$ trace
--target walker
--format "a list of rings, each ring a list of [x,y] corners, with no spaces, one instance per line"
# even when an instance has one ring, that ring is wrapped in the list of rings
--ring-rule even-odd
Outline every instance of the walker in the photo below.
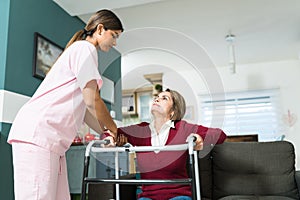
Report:
[[[200,191],[200,186],[198,164],[197,151],[193,151],[194,143],[194,137],[190,137],[188,140],[188,143],[184,144],[173,145],[159,146],[141,146],[135,147],[131,146],[115,147],[109,147],[107,148],[103,147],[99,147],[99,145],[104,144],[109,144],[109,140],[94,140],[89,143],[86,148],[85,154],[83,175],[82,184],[81,200],[86,200],[86,190],[89,183],[98,184],[115,184],[115,191],[116,200],[120,200],[119,189],[119,184],[137,185],[154,184],[190,184],[192,189],[192,200],[201,200]],[[119,172],[118,174],[119,166],[118,152],[138,152],[161,151],[180,151],[184,150],[188,150],[189,156],[189,161],[190,177],[186,179],[173,179],[169,180],[165,179],[140,179],[136,180],[130,179],[119,179]],[[96,152],[94,153],[103,152],[115,152],[115,179],[88,178],[88,172],[90,157],[90,152]]]

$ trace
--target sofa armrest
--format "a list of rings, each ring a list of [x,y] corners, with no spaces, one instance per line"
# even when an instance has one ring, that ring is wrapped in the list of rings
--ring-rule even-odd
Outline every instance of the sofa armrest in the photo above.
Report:
[[[298,187],[298,191],[300,194],[300,170],[296,170],[295,175],[295,179]]]

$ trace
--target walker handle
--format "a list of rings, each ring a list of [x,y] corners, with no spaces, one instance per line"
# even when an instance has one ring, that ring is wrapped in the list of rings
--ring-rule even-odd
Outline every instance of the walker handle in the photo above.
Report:
[[[192,155],[193,154],[193,150],[195,145],[195,141],[198,139],[194,136],[190,136],[187,138],[188,146],[189,154]]]

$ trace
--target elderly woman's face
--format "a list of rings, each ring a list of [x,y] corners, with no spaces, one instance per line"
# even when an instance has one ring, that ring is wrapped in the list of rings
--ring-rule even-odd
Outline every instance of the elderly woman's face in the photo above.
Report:
[[[173,101],[170,92],[161,92],[158,96],[154,98],[151,109],[151,113],[155,116],[155,114],[159,114],[164,116],[170,119],[174,112],[172,111]]]

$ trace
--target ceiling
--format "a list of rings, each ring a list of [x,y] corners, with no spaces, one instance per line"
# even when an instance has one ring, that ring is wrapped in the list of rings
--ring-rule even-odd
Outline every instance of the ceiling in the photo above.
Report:
[[[81,0],[53,0],[72,16],[77,16],[86,22],[89,17],[96,11],[105,8],[112,9],[121,19],[125,28],[124,36],[131,31],[144,29],[144,31],[135,34],[135,38],[121,36],[117,48],[122,54],[126,54],[129,46],[134,46],[136,49],[141,43],[140,37],[156,44],[161,44],[165,43],[174,44],[175,48],[181,48],[186,44],[178,43],[178,33],[204,48],[214,64],[218,66],[227,66],[229,58],[228,53],[228,44],[225,40],[225,36],[230,32],[236,36],[234,41],[235,47],[237,65],[261,62],[270,62],[284,60],[299,59],[300,55],[300,0],[206,0],[112,0],[114,1],[96,0],[83,1]],[[192,44],[188,50],[192,55],[195,50]],[[152,30],[162,29],[161,37],[157,36],[158,32]],[[134,78],[137,79],[136,74],[128,79]],[[139,71],[143,78],[143,72]]]

